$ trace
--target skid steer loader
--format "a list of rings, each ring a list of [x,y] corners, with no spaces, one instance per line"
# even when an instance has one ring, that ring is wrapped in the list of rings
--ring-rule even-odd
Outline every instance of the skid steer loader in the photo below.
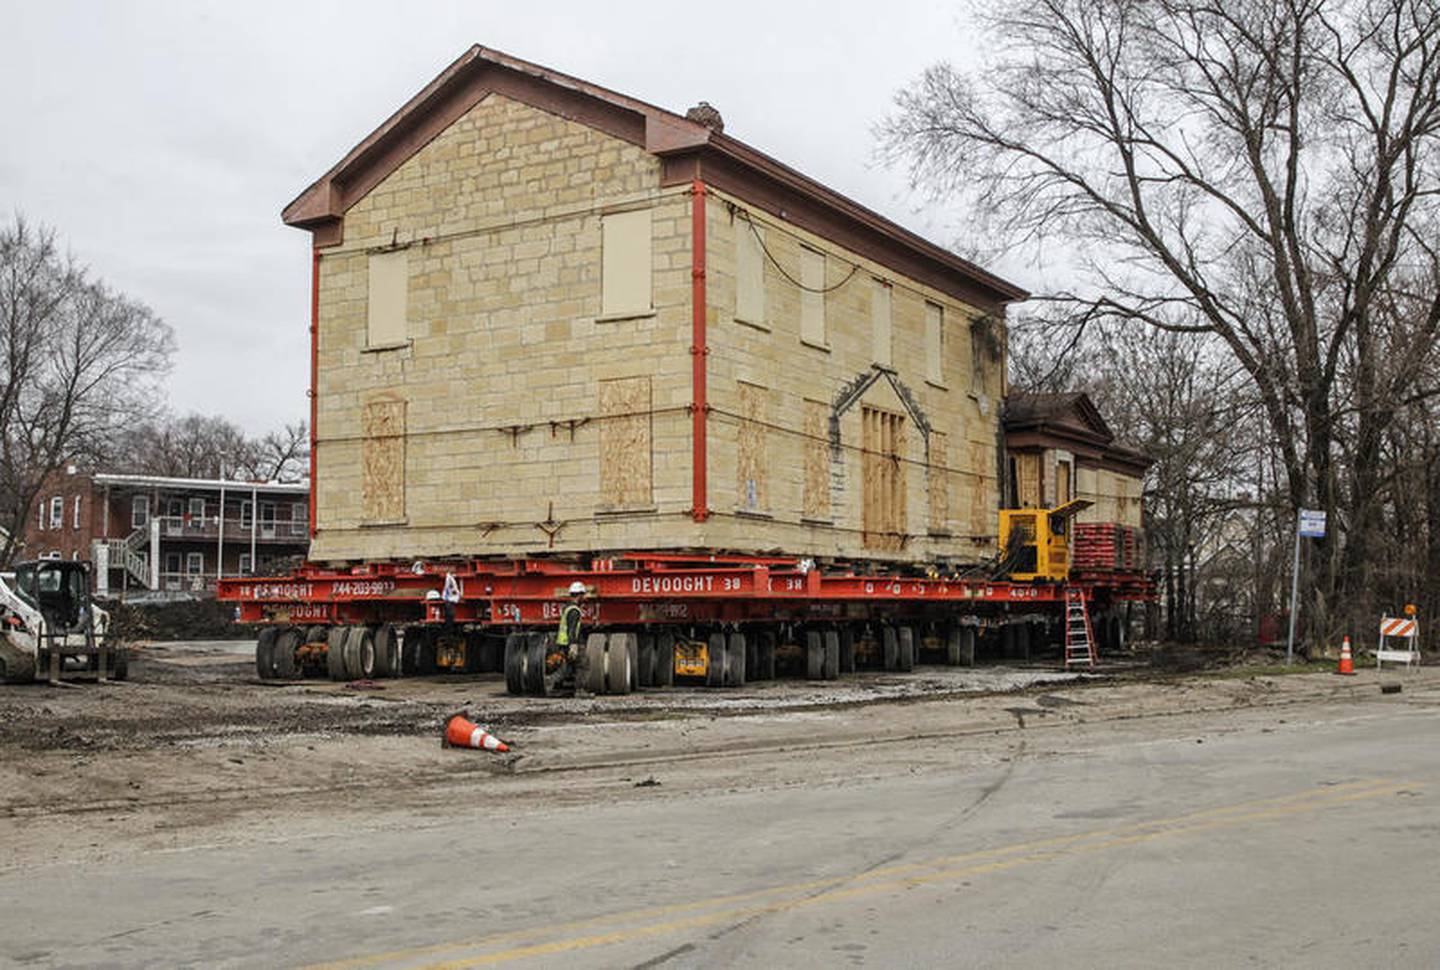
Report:
[[[128,650],[108,638],[109,614],[92,602],[89,564],[76,561],[44,560],[16,564],[12,572],[0,573],[0,682],[58,681],[69,679],[125,680],[128,674]]]

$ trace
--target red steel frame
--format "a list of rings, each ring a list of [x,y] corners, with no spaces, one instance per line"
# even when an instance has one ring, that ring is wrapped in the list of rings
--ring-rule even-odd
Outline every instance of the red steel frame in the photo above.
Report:
[[[419,562],[412,565],[376,564],[338,571],[309,565],[286,577],[250,577],[219,580],[217,598],[236,604],[242,622],[433,623],[449,621],[507,626],[548,624],[557,620],[571,582],[584,582],[592,594],[584,606],[588,622],[609,625],[762,622],[865,618],[938,610],[994,613],[1047,611],[1063,604],[1065,588],[1082,588],[1088,600],[1141,601],[1154,597],[1150,583],[1138,574],[1093,574],[1075,578],[1067,584],[869,575],[811,568],[794,558],[684,555],[640,553],[621,558],[592,560],[588,569],[554,560]],[[450,604],[429,594],[443,594],[447,576],[455,578],[459,600]]]
[[[707,396],[707,356],[709,352],[707,338],[706,225],[706,186],[698,177],[692,184],[692,341],[690,349],[692,357],[692,517],[695,522],[705,522],[709,515],[707,488],[707,427],[709,408]]]

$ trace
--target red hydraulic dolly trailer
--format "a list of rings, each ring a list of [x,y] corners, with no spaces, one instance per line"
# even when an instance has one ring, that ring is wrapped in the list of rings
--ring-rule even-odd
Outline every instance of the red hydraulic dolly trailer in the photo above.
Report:
[[[928,575],[872,574],[780,557],[633,553],[581,562],[549,559],[421,561],[335,569],[308,565],[287,576],[222,579],[217,596],[235,604],[239,622],[266,624],[256,647],[257,674],[266,679],[315,675],[349,679],[441,672],[504,672],[510,693],[542,695],[574,687],[564,649],[554,645],[558,622],[573,583],[583,583],[582,618],[585,688],[595,693],[627,693],[639,687],[689,683],[716,687],[737,686],[789,672],[824,681],[861,668],[908,671],[919,661],[965,666],[975,662],[977,636],[998,636],[1007,657],[1028,658],[1032,637],[1041,630],[1056,634],[1067,666],[1095,663],[1097,626],[1103,643],[1119,636],[1090,617],[1115,618],[1125,603],[1150,599],[1154,590],[1142,574],[1116,573],[1072,576],[1062,582],[996,580]]]

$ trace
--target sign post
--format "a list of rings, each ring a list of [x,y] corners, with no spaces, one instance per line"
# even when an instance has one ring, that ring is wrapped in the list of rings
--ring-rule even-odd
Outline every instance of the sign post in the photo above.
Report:
[[[1326,531],[1326,512],[1319,510],[1300,509],[1298,515],[1293,557],[1292,582],[1286,664],[1293,664],[1293,652],[1296,630],[1301,538],[1324,538]]]

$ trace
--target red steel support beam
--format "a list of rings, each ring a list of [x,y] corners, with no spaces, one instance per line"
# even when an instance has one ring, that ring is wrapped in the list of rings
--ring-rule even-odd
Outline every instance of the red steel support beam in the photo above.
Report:
[[[707,397],[707,357],[709,350],[707,342],[706,251],[706,187],[699,178],[693,180],[692,193],[692,344],[690,350],[692,357],[692,519],[703,523],[708,517],[706,432],[709,407]]]
[[[310,332],[310,377],[308,395],[310,399],[309,456],[309,486],[308,529],[311,539],[316,536],[316,464],[317,436],[316,421],[318,409],[318,333],[320,270],[320,252],[312,250],[312,281]]]

